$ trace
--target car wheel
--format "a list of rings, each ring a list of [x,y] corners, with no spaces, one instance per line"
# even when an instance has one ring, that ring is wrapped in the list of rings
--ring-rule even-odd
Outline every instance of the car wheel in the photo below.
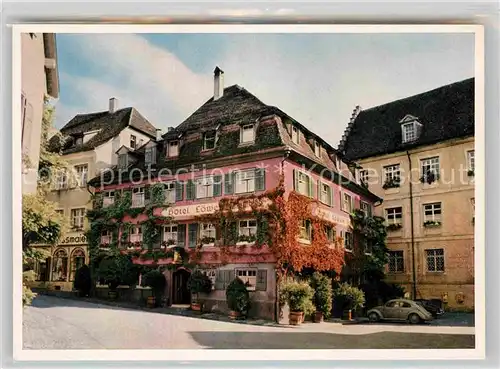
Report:
[[[377,313],[373,312],[371,313],[370,313],[368,317],[370,322],[378,322],[380,319],[379,315]]]
[[[411,314],[408,319],[411,324],[416,324],[420,323],[421,319],[417,314]]]

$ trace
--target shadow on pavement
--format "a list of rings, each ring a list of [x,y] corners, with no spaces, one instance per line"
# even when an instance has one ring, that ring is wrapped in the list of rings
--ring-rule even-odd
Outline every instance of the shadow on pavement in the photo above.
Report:
[[[188,332],[195,341],[206,348],[219,349],[434,349],[462,349],[475,347],[475,340],[473,335],[431,334],[394,332],[385,332],[362,335],[349,335],[325,333],[293,332],[216,332]]]

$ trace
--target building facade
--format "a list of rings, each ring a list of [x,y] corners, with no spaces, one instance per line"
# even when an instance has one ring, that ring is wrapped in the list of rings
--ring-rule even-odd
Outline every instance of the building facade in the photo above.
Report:
[[[126,147],[137,157],[143,155],[144,148],[149,141],[156,141],[156,128],[149,123],[138,111],[133,108],[117,109],[118,100],[111,98],[108,111],[78,115],[65,125],[58,134],[53,134],[49,142],[50,149],[61,153],[69,166],[68,170],[55,173],[52,183],[52,191],[48,194],[47,199],[58,204],[58,210],[63,214],[69,225],[69,230],[56,246],[38,245],[49,249],[51,257],[43,263],[38,264],[35,269],[37,282],[32,287],[44,287],[71,292],[76,270],[84,264],[88,264],[89,259],[86,235],[89,225],[86,214],[88,210],[92,208],[91,193],[88,188],[88,180],[97,175],[105,168],[116,166],[116,153],[120,147]]]
[[[44,102],[45,96],[59,98],[59,88],[55,34],[43,33],[21,33],[21,40],[21,120],[23,167],[22,177],[23,181],[23,194],[34,193],[37,187],[39,157],[42,128],[42,120],[44,109]]]
[[[414,298],[429,298],[442,300],[449,309],[470,309],[474,307],[474,103],[474,79],[469,79],[414,96],[362,111],[355,111],[339,148],[348,159],[355,161],[362,167],[360,176],[370,190],[384,199],[383,206],[375,210],[377,214],[386,218],[388,233],[389,263],[387,267],[387,281],[404,285],[407,292]]]
[[[348,253],[352,247],[351,239],[350,214],[356,208],[370,209],[380,199],[361,186],[355,172],[340,157],[334,148],[279,109],[265,104],[239,85],[223,88],[223,71],[216,67],[214,79],[214,95],[180,125],[167,131],[158,142],[149,144],[147,156],[142,161],[130,164],[130,152],[124,149],[118,152],[119,167],[90,182],[100,199],[99,207],[105,208],[115,205],[117,197],[130,196],[130,208],[142,209],[152,203],[152,188],[160,183],[164,193],[164,203],[153,207],[153,215],[165,217],[156,223],[161,235],[152,245],[146,245],[145,223],[152,217],[144,212],[125,216],[117,233],[107,230],[102,232],[100,247],[106,249],[112,242],[124,252],[132,252],[134,263],[164,267],[164,274],[167,280],[166,298],[168,304],[190,304],[191,297],[186,284],[193,268],[201,268],[213,281],[213,292],[203,298],[206,310],[227,311],[225,292],[227,285],[237,276],[246,282],[252,298],[251,316],[276,318],[277,256],[265,237],[262,243],[259,238],[265,227],[270,227],[276,191],[281,188],[285,199],[295,194],[311,200],[310,217],[323,220],[329,224],[327,241],[324,246],[328,253],[335,253],[335,237],[349,240],[340,248]],[[312,222],[303,218],[298,227],[298,241],[305,249],[315,242]],[[182,265],[176,261],[175,253],[169,253],[168,249],[185,250],[192,256],[197,253],[197,261],[191,266]],[[235,216],[226,230],[220,225],[233,211]]]

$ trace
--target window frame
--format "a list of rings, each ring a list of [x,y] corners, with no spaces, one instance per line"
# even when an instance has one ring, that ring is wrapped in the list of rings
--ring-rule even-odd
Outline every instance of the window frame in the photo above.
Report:
[[[131,207],[133,208],[137,208],[145,206],[145,186],[134,186],[136,187],[132,187],[132,202]],[[138,201],[137,198],[142,199],[142,201]]]
[[[132,243],[139,242],[143,242],[143,237],[142,226],[140,225],[135,225],[130,228],[129,241]]]
[[[320,158],[321,156],[321,145],[318,143],[320,142],[314,141],[314,153],[316,157]]]
[[[80,208],[72,208],[70,213],[71,217],[71,225],[72,229],[74,229],[83,230],[85,226],[85,220],[86,208]],[[81,223],[81,225],[75,225],[75,219],[79,219]],[[81,214],[76,214],[79,212]]]
[[[387,226],[392,225],[401,225],[402,227],[403,221],[403,207],[401,206],[394,206],[392,207],[383,209],[385,210],[385,216],[386,224]],[[396,209],[400,209],[400,212],[396,211],[390,212],[393,210],[398,210]],[[392,213],[393,217],[390,217],[390,213]],[[401,221],[397,222],[397,220],[398,219]]]
[[[405,273],[404,251],[405,250],[389,250],[388,253],[388,274],[398,274]],[[391,264],[395,265],[394,266],[391,271]]]
[[[467,170],[470,171],[475,172],[475,151],[474,149],[472,150],[467,150],[467,154],[466,152],[467,158]]]
[[[403,136],[403,143],[410,143],[416,141],[418,137],[417,132],[417,127],[415,122],[410,122],[402,124]],[[409,138],[407,137],[412,136]]]
[[[199,236],[201,241],[205,238],[213,238],[214,242],[202,243],[202,246],[214,246],[217,235],[217,231],[214,223],[200,223],[199,226]],[[208,232],[208,235],[206,235],[206,232]],[[210,235],[213,233],[213,236]],[[204,228],[207,227],[207,229]]]
[[[346,212],[350,214],[353,212],[354,208],[354,200],[352,195],[344,191],[342,191],[342,211]],[[349,205],[349,209],[346,209],[346,195],[349,199],[348,204]]]
[[[372,205],[366,201],[360,200],[360,206],[361,210],[365,213],[365,216],[371,217],[372,215]],[[367,210],[363,209],[366,207]]]
[[[167,148],[167,156],[170,157],[178,157],[179,155],[179,148],[180,144],[179,140],[171,140],[173,141],[168,141]],[[174,156],[174,152],[172,150],[172,147],[176,147],[175,154]]]
[[[195,198],[197,199],[201,199],[210,198],[214,197],[213,192],[214,194],[214,176],[211,175],[207,176],[199,177],[194,180],[195,186]],[[204,186],[206,190],[205,196],[199,196],[199,186]],[[205,182],[209,181],[211,183],[202,184],[198,183],[201,181]]]
[[[319,184],[320,189],[320,193],[318,195],[318,200],[322,203],[331,207],[333,207],[334,206],[333,201],[333,189],[328,183],[321,181],[319,181],[320,185]],[[323,195],[326,196],[326,202],[324,198],[323,200]]]
[[[128,155],[127,153],[123,153],[118,155],[118,168],[121,169],[127,169],[129,164],[128,163]]]
[[[299,145],[300,143],[300,132],[298,128],[293,125],[292,126],[292,131],[291,138],[293,143]]]
[[[394,164],[388,165],[383,167],[384,171],[384,182],[386,183],[390,181],[395,181],[399,182],[401,178],[401,173],[400,164],[398,163],[399,164]]]
[[[427,274],[428,273],[444,273],[445,271],[445,255],[444,248],[434,248],[432,249],[425,249],[426,267]],[[433,260],[434,266],[433,270],[431,270],[429,261],[430,257]],[[442,259],[441,266],[441,268],[438,268],[438,264],[439,264],[438,260],[439,260]],[[438,253],[440,250],[441,254],[439,256]]]
[[[210,132],[205,132],[203,135],[203,151],[206,151],[215,149],[216,145],[216,141],[217,133],[216,131],[208,131]],[[207,142],[213,142],[213,147],[209,147],[207,146]],[[212,135],[213,133],[213,137],[208,135]]]
[[[234,173],[234,193],[237,194],[251,193],[255,192],[256,182],[256,172],[255,168],[250,168],[252,169],[245,169],[232,172]],[[245,191],[240,191],[239,187],[244,183],[240,181],[246,181],[245,185],[246,189]],[[252,174],[247,178],[241,178],[241,175],[247,173]],[[249,183],[253,183],[253,187],[254,188],[250,190],[251,186],[249,186]]]
[[[243,281],[247,287],[247,290],[251,291],[255,291],[256,289],[257,279],[258,269],[256,268],[236,268],[234,269],[235,273],[235,277],[237,277]],[[253,275],[248,275],[251,274]]]
[[[249,124],[245,124],[241,126],[240,135],[240,144],[250,144],[255,142],[255,138],[256,134],[255,129],[255,124],[251,123]],[[246,132],[250,131],[252,132],[251,135],[251,140],[245,140],[245,130]]]
[[[298,189],[294,189],[300,194],[305,196],[310,197],[310,188],[312,179],[311,176],[305,173],[300,170],[296,170],[297,176],[297,181]],[[305,193],[300,190],[301,186],[301,184],[306,187],[305,188]],[[302,175],[302,180],[301,178]]]
[[[299,228],[298,241],[302,243],[310,244],[312,240],[312,224],[311,220],[307,219],[303,219],[301,223],[299,224]],[[306,236],[306,238],[303,237],[304,233]]]
[[[175,241],[172,245],[167,245],[167,247],[174,247],[177,245],[178,241],[178,224],[176,223],[171,223],[169,224],[164,224],[162,228],[162,233],[163,241],[168,243],[168,242],[172,240]],[[167,233],[167,229],[168,227],[169,231]],[[175,231],[173,230],[175,227]],[[174,235],[174,237],[170,236]],[[169,237],[166,236],[168,235]]]
[[[86,187],[88,179],[89,167],[88,169],[89,165],[86,163],[84,164],[79,164],[74,166],[74,169],[77,175],[77,180],[79,188],[80,187]],[[80,169],[84,169],[82,168],[86,169],[81,171],[81,173],[80,174]]]
[[[352,231],[350,230],[345,230],[344,233],[344,240],[343,244],[344,250],[347,252],[351,252],[351,254],[354,250],[354,235]],[[348,245],[349,247],[349,248],[347,247]]]
[[[421,175],[425,178],[428,172],[432,173],[435,175],[436,179],[438,179],[440,175],[440,157],[438,156],[431,156],[433,157],[429,157],[421,159],[420,160],[420,165]],[[429,168],[425,171],[424,168]],[[437,171],[436,169],[437,166]]]
[[[422,204],[423,208],[423,214],[424,222],[430,221],[435,222],[441,222],[442,220],[442,202],[434,202],[432,203],[426,203]],[[429,210],[432,214],[426,214]],[[436,207],[438,211],[436,214]]]
[[[137,136],[135,135],[130,135],[130,148],[135,150],[137,147]]]
[[[145,157],[145,164],[148,165],[152,164],[156,164],[156,147],[154,146],[150,147],[146,147],[145,150],[144,159]],[[150,158],[148,160],[148,156],[149,154]]]

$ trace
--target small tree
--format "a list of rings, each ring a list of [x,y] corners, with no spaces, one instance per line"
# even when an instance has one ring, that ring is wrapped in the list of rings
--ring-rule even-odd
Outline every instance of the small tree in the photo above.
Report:
[[[192,294],[196,295],[196,301],[200,300],[199,299],[199,293],[210,293],[212,289],[212,282],[208,276],[203,273],[199,270],[195,270],[191,275],[187,283],[188,288]]]
[[[330,278],[316,271],[312,276],[310,282],[311,286],[314,290],[313,302],[317,311],[321,312],[325,318],[329,318],[331,314],[332,306],[333,293],[332,288],[332,284]]]
[[[334,303],[337,307],[342,309],[342,311],[351,310],[355,311],[357,309],[363,306],[365,302],[365,299],[363,291],[346,283],[342,283],[333,293],[334,298],[333,299]]]
[[[281,299],[287,301],[292,312],[302,312],[306,315],[311,314],[314,310],[314,306],[312,302],[312,299],[314,295],[314,291],[308,283],[302,282],[293,281],[283,284],[281,291]]]
[[[246,317],[250,308],[250,298],[249,293],[245,284],[240,278],[236,277],[228,286],[226,290],[226,299],[228,307],[232,311],[236,312]]]
[[[164,292],[166,284],[166,280],[164,275],[159,270],[153,269],[145,274],[144,279],[143,285],[151,288],[157,303],[161,298]]]
[[[137,279],[137,272],[129,256],[127,255],[118,254],[113,256],[107,257],[101,260],[99,264],[97,273],[99,278],[104,280],[109,286],[113,292],[120,284],[132,285],[136,283]]]
[[[89,267],[86,265],[81,266],[76,272],[74,283],[74,289],[76,289],[82,297],[88,296],[90,293],[91,287],[92,285],[90,271]]]

